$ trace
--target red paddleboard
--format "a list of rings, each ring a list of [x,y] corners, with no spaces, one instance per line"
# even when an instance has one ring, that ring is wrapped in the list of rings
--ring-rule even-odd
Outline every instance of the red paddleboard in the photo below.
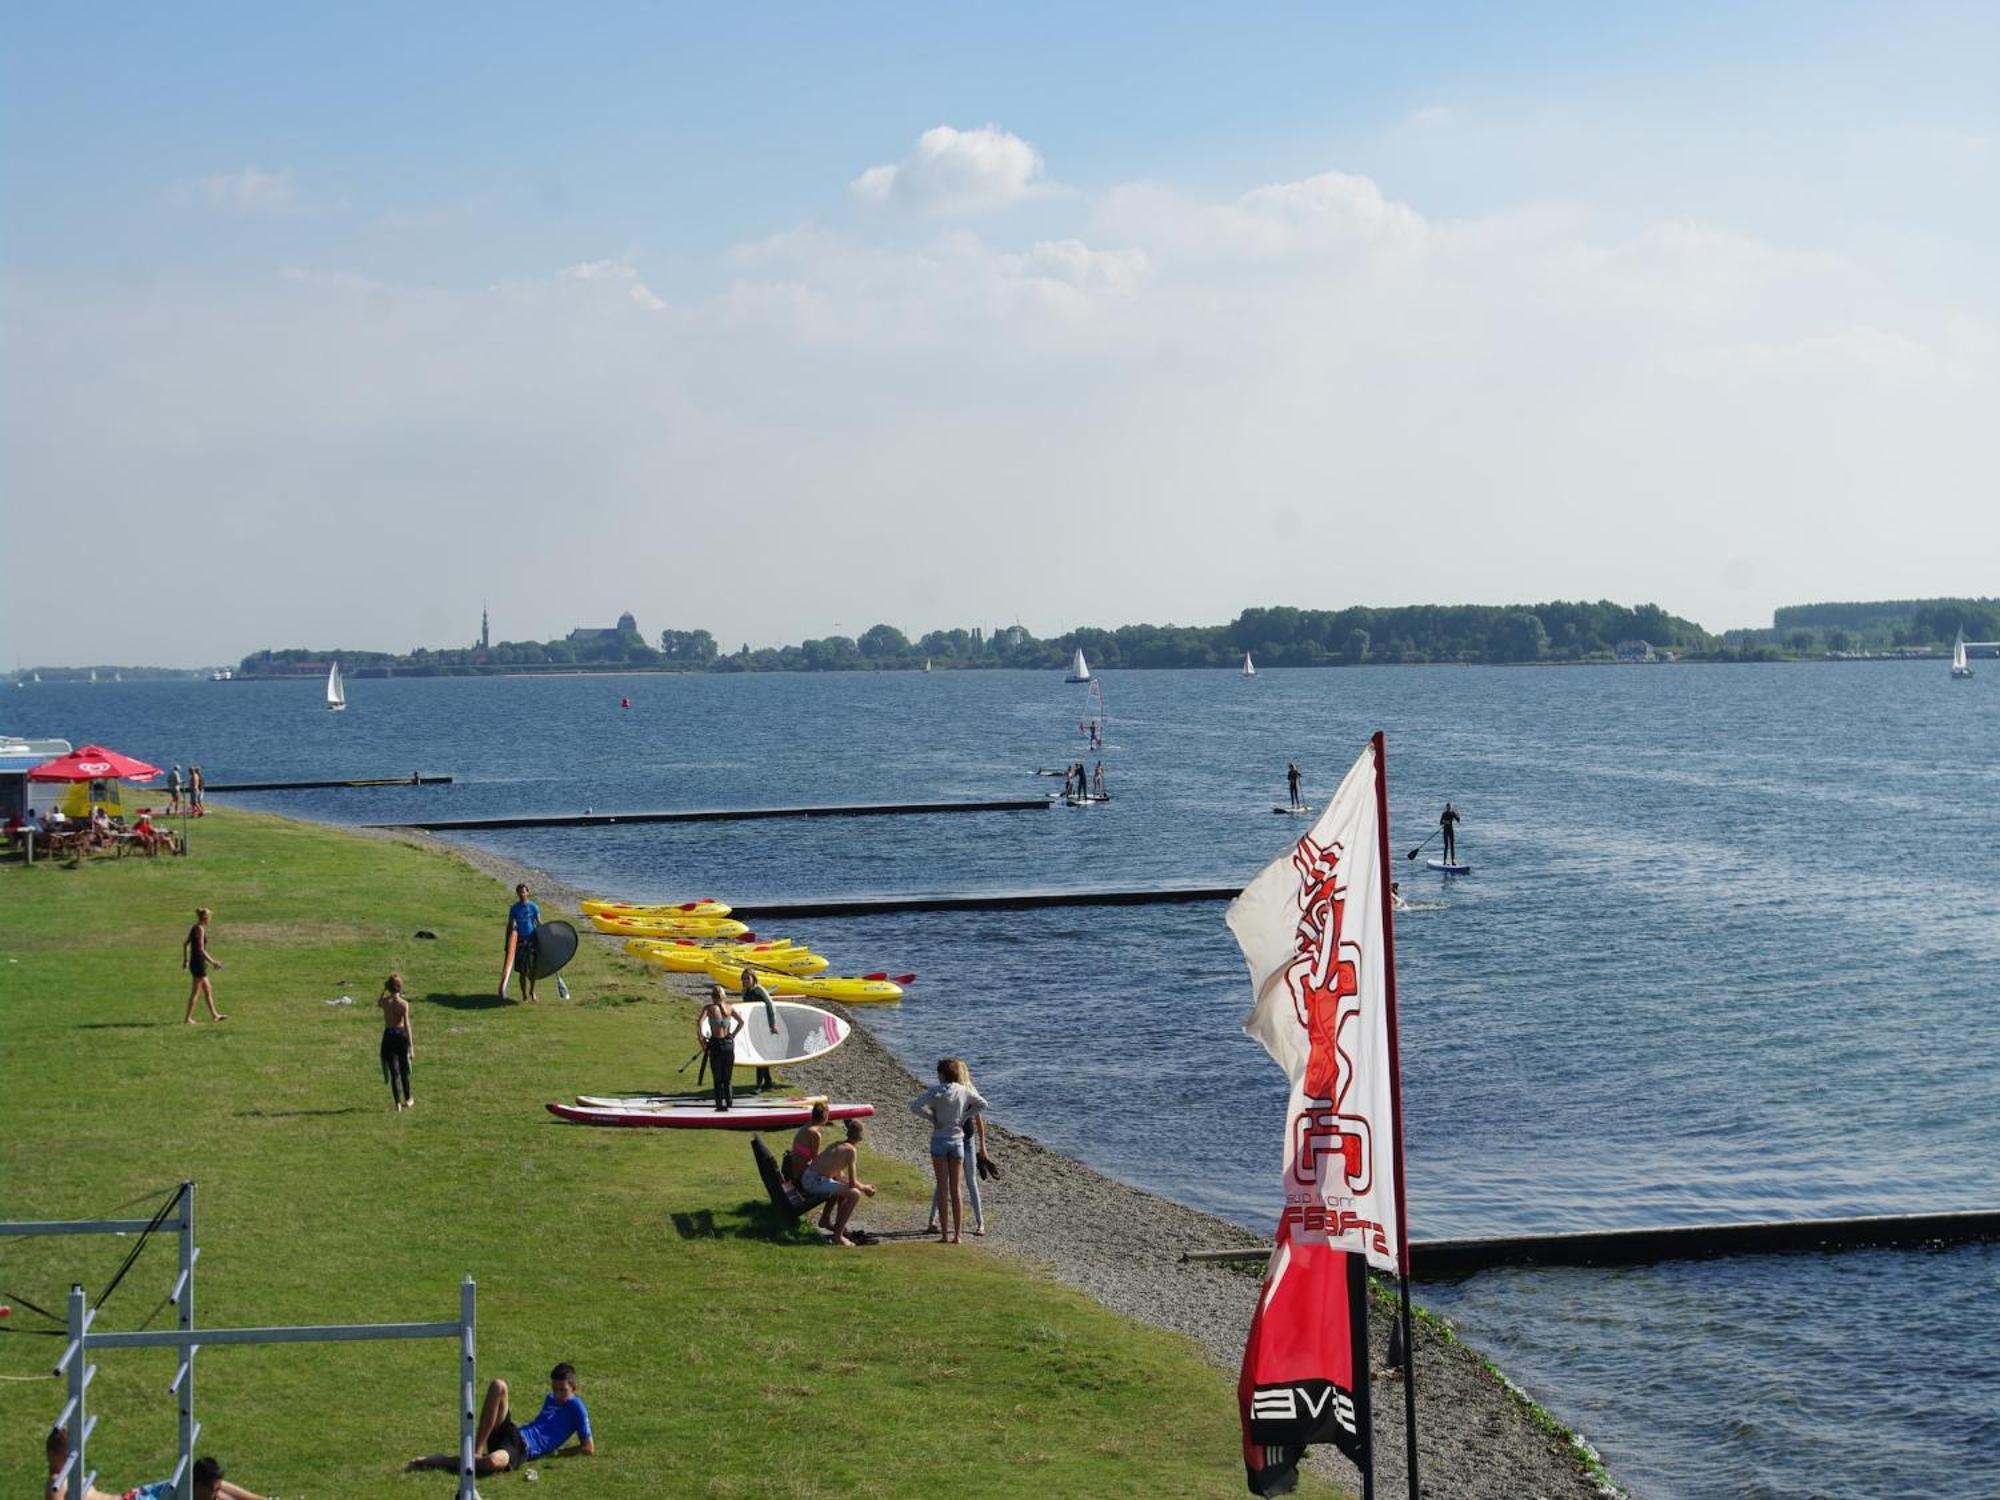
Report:
[[[796,1127],[811,1123],[811,1104],[774,1102],[761,1106],[748,1100],[725,1112],[707,1103],[690,1103],[682,1106],[622,1109],[550,1103],[545,1106],[550,1113],[563,1120],[590,1125],[653,1128],[772,1130]],[[873,1116],[874,1105],[863,1103],[827,1104],[828,1119],[835,1121]]]

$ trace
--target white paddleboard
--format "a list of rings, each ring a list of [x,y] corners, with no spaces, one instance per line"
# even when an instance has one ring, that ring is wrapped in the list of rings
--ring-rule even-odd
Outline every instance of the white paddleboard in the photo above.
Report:
[[[1309,816],[1317,810],[1311,805],[1292,807],[1278,805],[1273,805],[1272,810],[1273,814],[1295,816]]]
[[[731,995],[730,1004],[744,1023],[735,1040],[735,1060],[737,1067],[774,1067],[805,1062],[829,1053],[846,1039],[850,1028],[847,1021],[817,1007],[793,1001],[772,1001],[777,1023],[775,1031],[762,1001],[746,1003]]]
[[[1472,868],[1469,864],[1457,863],[1448,863],[1440,859],[1431,859],[1427,861],[1428,868],[1450,875],[1468,875],[1472,872]]]
[[[709,1105],[690,1103],[654,1109],[608,1108],[547,1103],[546,1110],[559,1118],[579,1124],[614,1127],[761,1130],[792,1128],[811,1122],[811,1106],[767,1105],[749,1097],[729,1111],[718,1110]],[[829,1118],[836,1121],[871,1116],[875,1109],[868,1103],[841,1103],[827,1105]]]

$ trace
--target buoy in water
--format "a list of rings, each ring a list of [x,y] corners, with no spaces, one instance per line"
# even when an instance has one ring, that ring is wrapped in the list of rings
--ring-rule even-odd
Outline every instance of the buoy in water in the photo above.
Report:
[[[621,708],[628,711],[632,708],[632,700],[628,697],[621,698]]]

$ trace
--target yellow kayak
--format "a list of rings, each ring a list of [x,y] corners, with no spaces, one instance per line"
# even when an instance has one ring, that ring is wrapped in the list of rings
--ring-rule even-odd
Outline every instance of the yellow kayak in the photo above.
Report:
[[[633,917],[659,916],[664,917],[719,918],[731,915],[731,907],[727,904],[708,899],[672,904],[634,904],[587,898],[579,903],[579,911],[586,916],[599,915]]]
[[[588,919],[597,930],[615,935],[702,938],[737,938],[751,932],[747,925],[731,918],[623,917],[594,913]]]
[[[826,959],[797,944],[705,947],[691,943],[633,937],[624,946],[629,954],[674,972],[708,973],[711,963],[728,970],[737,979],[744,966],[778,970],[795,975],[820,973],[830,966]]]
[[[901,985],[887,978],[831,977],[790,974],[755,964],[760,982],[774,995],[838,1001],[849,1004],[898,1002],[903,996]],[[709,974],[720,982],[733,983],[739,979],[743,965],[711,960],[707,967]]]

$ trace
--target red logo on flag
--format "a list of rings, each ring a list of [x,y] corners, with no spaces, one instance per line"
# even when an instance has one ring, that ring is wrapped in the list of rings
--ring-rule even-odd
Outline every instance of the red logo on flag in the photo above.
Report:
[[[1340,873],[1341,847],[1337,841],[1321,847],[1308,835],[1299,840],[1292,858],[1299,877],[1299,917],[1295,930],[1294,955],[1285,973],[1297,1017],[1308,1037],[1308,1057],[1301,1085],[1305,1096],[1328,1107],[1304,1109],[1294,1120],[1293,1175],[1302,1183],[1317,1183],[1323,1158],[1338,1158],[1349,1194],[1366,1193],[1372,1180],[1372,1135],[1368,1120],[1342,1111],[1353,1082],[1354,1061],[1344,1045],[1345,1035],[1360,1017],[1357,945],[1343,943],[1346,889]]]

